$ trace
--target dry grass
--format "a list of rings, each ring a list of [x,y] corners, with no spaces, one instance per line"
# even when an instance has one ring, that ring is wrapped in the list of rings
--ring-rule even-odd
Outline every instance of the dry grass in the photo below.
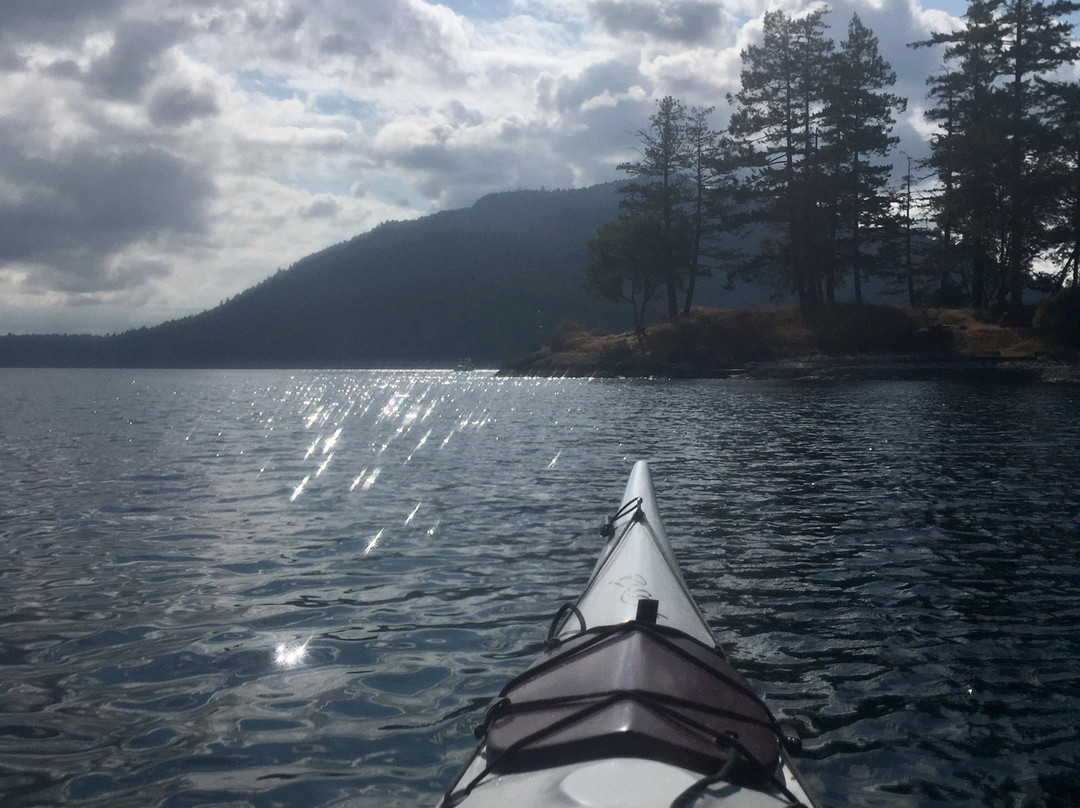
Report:
[[[695,308],[688,318],[659,324],[649,329],[646,344],[651,353],[672,362],[693,362],[710,359],[734,363],[817,353],[813,332],[802,319],[797,308],[788,306],[738,309]]]
[[[1034,329],[1025,327],[1004,327],[981,319],[975,311],[970,309],[908,309],[914,319],[927,328],[936,328],[948,331],[952,336],[954,344],[953,351],[956,355],[969,356],[1033,357],[1042,355],[1051,350],[1051,346]]]
[[[794,306],[767,307],[747,309],[695,309],[688,318],[650,328],[647,341],[652,352],[675,359],[688,352],[744,360],[806,357],[810,356],[901,355],[1007,357],[1032,357],[1044,354],[1048,348],[1032,328],[1002,326],[982,320],[972,310],[928,309],[871,305],[837,305],[805,316]]]

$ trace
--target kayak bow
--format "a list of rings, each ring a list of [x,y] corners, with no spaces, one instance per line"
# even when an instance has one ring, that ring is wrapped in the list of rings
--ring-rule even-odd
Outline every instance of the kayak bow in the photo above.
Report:
[[[729,664],[690,593],[662,527],[648,464],[641,460],[633,467],[619,511],[603,527],[607,542],[581,596],[556,613],[543,656],[503,688],[476,730],[479,747],[441,799],[440,807],[493,808],[578,808],[582,806],[620,808],[778,808],[795,805],[814,806],[784,748],[785,732],[743,676]]]

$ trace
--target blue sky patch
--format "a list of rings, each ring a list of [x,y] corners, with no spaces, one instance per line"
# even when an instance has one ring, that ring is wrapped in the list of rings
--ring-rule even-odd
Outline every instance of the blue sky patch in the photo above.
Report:
[[[306,102],[306,93],[290,86],[288,76],[272,75],[256,70],[241,70],[236,75],[236,85],[245,92],[264,95],[279,100],[296,98]]]
[[[314,103],[314,111],[320,114],[335,115],[346,115],[359,119],[363,119],[371,117],[373,113],[373,105],[369,103],[351,97],[339,91],[332,94],[325,94],[317,96]]]

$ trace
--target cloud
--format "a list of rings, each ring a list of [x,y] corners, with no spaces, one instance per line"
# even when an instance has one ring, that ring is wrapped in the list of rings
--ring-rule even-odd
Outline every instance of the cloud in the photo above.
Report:
[[[720,4],[712,0],[594,0],[590,4],[590,9],[607,32],[616,37],[636,35],[680,45],[695,46],[715,41],[725,28]]]
[[[341,208],[340,204],[331,196],[327,195],[322,195],[312,200],[309,204],[302,207],[299,214],[306,219],[326,218],[335,216],[340,212]]]
[[[0,17],[0,35],[14,42],[33,41],[54,43],[68,40],[74,31],[80,31],[85,24],[103,20],[110,20],[127,0],[96,0],[92,3],[81,0],[51,0],[47,3],[40,0],[4,0],[3,13]]]
[[[110,256],[137,242],[177,234],[197,234],[206,230],[205,203],[213,193],[213,181],[206,173],[152,146],[135,146],[117,154],[92,147],[72,148],[50,159],[17,157],[21,150],[12,147],[9,137],[0,136],[0,177],[6,187],[19,190],[0,200],[0,261],[49,267],[48,278],[59,290],[90,291],[96,288],[115,288],[116,277],[106,271]],[[132,283],[142,282],[143,272],[126,275]]]
[[[543,93],[542,102],[562,114],[572,114],[584,109],[599,98],[625,96],[635,87],[640,87],[645,83],[638,64],[614,59],[591,65],[579,74],[571,76],[565,75],[547,78],[543,83]]]
[[[151,121],[158,126],[174,127],[183,126],[198,119],[217,115],[220,112],[215,92],[212,86],[197,87],[177,86],[164,87],[157,91],[150,100],[148,107],[148,113]]]
[[[132,21],[119,23],[113,35],[113,41],[108,51],[92,61],[85,77],[86,86],[106,98],[117,100],[134,101],[138,100],[142,91],[163,66],[162,61],[167,51],[187,34],[186,24],[172,22]]]
[[[470,74],[470,48],[462,19],[445,7],[416,0],[328,0],[315,4],[298,0],[283,0],[279,2],[217,7],[213,21],[199,45],[214,62],[228,69],[256,63],[296,72],[298,81],[325,79],[330,73],[347,82],[363,81],[370,92],[372,87],[395,86],[420,81],[426,86],[447,86],[464,79]]]

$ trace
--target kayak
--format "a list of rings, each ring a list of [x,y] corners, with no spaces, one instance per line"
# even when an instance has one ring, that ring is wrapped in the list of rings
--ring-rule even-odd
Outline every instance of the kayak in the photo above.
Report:
[[[583,593],[555,613],[542,657],[507,684],[489,706],[476,731],[477,749],[443,795],[439,808],[580,808],[779,808],[786,806],[816,807],[787,751],[797,742],[727,659],[689,591],[661,523],[648,464],[639,460],[633,467],[620,508],[601,528],[607,540]]]

